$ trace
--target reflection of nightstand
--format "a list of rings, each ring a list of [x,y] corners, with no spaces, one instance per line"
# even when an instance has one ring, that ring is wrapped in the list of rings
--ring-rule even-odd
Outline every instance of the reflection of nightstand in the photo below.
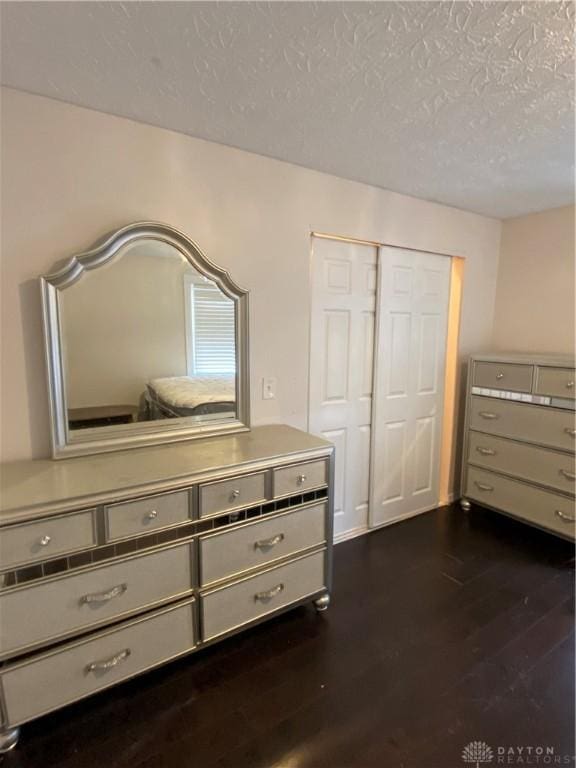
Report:
[[[132,405],[107,405],[103,406],[68,409],[68,421],[70,429],[79,429],[131,423],[137,421],[138,408]]]

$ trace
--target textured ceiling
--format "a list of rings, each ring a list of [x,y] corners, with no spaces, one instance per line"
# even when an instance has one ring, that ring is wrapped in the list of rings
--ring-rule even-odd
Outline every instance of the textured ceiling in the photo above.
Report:
[[[570,2],[444,2],[222,2],[115,2],[2,2],[2,80],[6,85],[156,125],[363,182],[493,216],[505,217],[567,204],[574,200],[574,76],[573,45],[574,5]]]

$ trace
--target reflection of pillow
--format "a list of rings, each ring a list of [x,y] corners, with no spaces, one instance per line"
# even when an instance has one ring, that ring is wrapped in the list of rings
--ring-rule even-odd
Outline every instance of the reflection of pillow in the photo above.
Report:
[[[163,401],[173,406],[193,408],[204,403],[225,402],[235,402],[235,376],[223,375],[203,376],[190,377],[186,376],[158,378],[150,380],[149,385]]]

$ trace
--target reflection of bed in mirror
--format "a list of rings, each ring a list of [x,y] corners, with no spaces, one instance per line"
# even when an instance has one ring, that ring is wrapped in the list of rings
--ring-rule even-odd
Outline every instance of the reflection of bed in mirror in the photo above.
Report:
[[[177,376],[151,379],[148,383],[141,403],[140,420],[154,420],[164,418],[178,418],[192,416],[204,416],[216,414],[236,413],[236,389],[235,376],[225,375],[200,375],[196,376]]]

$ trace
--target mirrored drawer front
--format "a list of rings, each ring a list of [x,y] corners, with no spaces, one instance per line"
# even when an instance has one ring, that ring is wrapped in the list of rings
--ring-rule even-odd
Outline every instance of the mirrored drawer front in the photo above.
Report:
[[[160,495],[105,507],[106,533],[107,540],[111,541],[141,535],[172,526],[184,523],[190,519],[189,498],[188,490]]]
[[[553,409],[548,407],[516,403],[481,397],[471,397],[470,429],[567,450],[573,451],[576,443],[576,431],[575,416],[573,412]]]
[[[499,509],[568,537],[575,537],[575,503],[573,499],[548,491],[536,488],[518,481],[502,477],[491,472],[469,467],[466,496],[481,503]]]
[[[537,367],[535,392],[539,394],[565,398],[575,398],[576,370],[567,368]]]
[[[100,633],[87,640],[67,644],[53,652],[32,658],[21,664],[6,668],[1,675],[8,725],[14,726],[89,695],[185,653],[195,646],[193,614],[193,602],[149,615],[144,619],[126,623],[114,630]]]
[[[529,365],[504,363],[504,364],[489,362],[474,362],[473,385],[476,386],[523,392],[530,392],[532,387],[533,367]]]
[[[200,540],[201,566],[201,582],[203,586],[218,581],[296,553],[324,542],[325,538],[326,502],[314,506],[279,515],[261,522],[245,525],[233,531],[210,535]]]
[[[576,473],[574,456],[535,446],[482,434],[470,431],[468,462],[551,487],[561,491],[574,493]]]
[[[266,501],[265,472],[202,485],[199,489],[200,518],[209,517],[232,510],[246,507]]]
[[[319,487],[327,483],[327,464],[325,460],[298,464],[274,470],[274,497],[279,497],[307,491],[307,490]]]
[[[94,510],[72,513],[61,517],[49,518],[43,521],[16,525],[0,529],[0,569],[6,569],[51,558],[96,546],[94,518]]]
[[[163,601],[190,593],[193,584],[191,544],[187,543],[106,565],[41,582],[36,582],[7,590],[0,595],[0,657],[6,657],[22,649],[76,632],[92,625],[109,622],[132,612],[151,607]]]
[[[325,554],[323,551],[299,559],[207,594],[202,597],[203,625],[203,638],[209,640],[257,619],[276,610],[322,590],[325,585]]]

